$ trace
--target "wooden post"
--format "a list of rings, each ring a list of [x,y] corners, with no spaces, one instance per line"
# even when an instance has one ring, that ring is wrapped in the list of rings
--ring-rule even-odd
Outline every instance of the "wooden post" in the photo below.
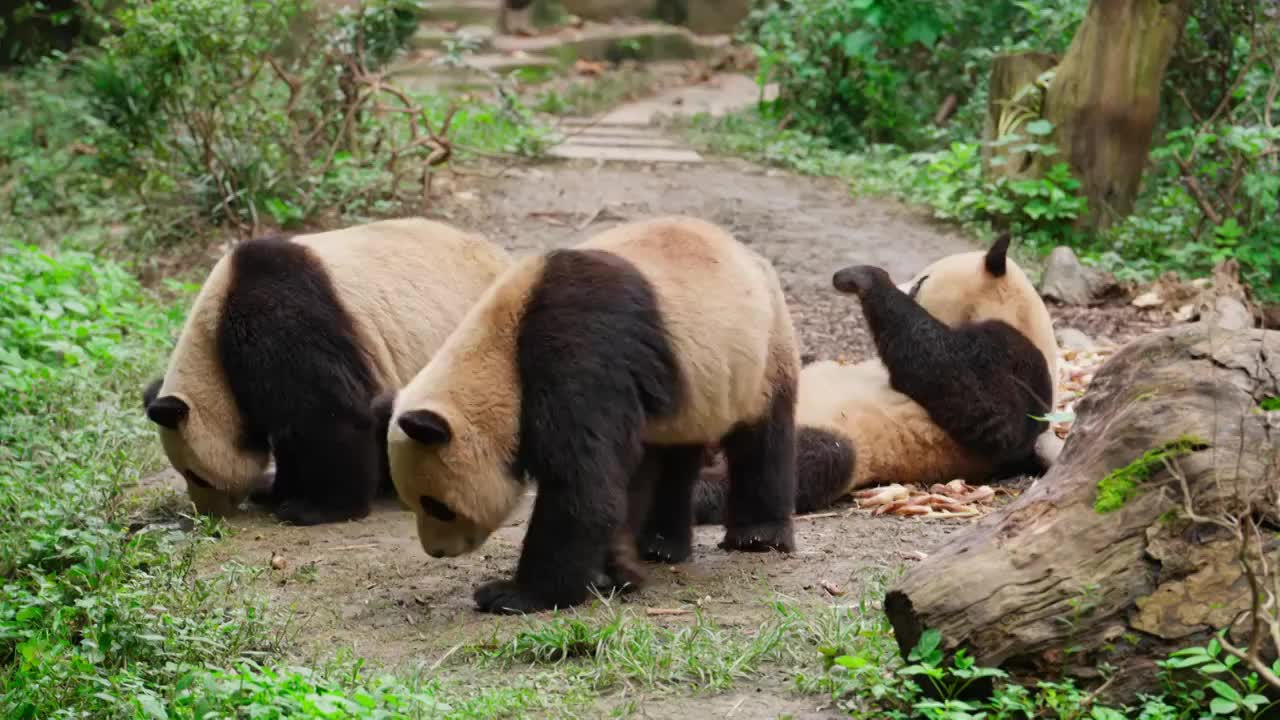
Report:
[[[1080,221],[1092,229],[1100,229],[1127,215],[1133,208],[1158,115],[1160,92],[1165,71],[1190,12],[1191,0],[1091,0],[1085,17],[1059,67],[1045,97],[1044,117],[1055,125],[1051,138],[1059,150],[1059,155],[1038,161],[1042,165],[1067,160],[1088,201],[1088,213]]]

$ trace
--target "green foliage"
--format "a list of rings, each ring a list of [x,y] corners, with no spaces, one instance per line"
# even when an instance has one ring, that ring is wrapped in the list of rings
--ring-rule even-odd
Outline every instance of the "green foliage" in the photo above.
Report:
[[[421,202],[437,165],[483,153],[539,153],[542,134],[521,105],[509,96],[495,102],[402,91],[382,80],[375,86],[369,80],[416,27],[417,0],[371,0],[332,14],[310,0],[117,0],[110,16],[114,31],[98,49],[48,61],[0,81],[0,91],[18,102],[0,104],[0,211],[0,226],[29,241],[72,227],[111,226],[112,236],[138,248],[156,241],[191,237],[212,224],[227,224],[246,235],[265,225],[296,226],[330,214],[355,222],[395,212],[405,203]],[[447,154],[431,135],[437,130],[453,148]]]
[[[5,353],[0,363],[0,568],[0,715],[11,718],[38,718],[69,715],[108,717],[124,711],[134,693],[150,685],[171,683],[190,666],[237,656],[269,647],[270,633],[258,605],[225,606],[235,575],[200,580],[190,571],[198,541],[164,523],[137,518],[121,500],[120,487],[138,478],[144,448],[154,448],[155,438],[138,409],[138,389],[171,343],[182,315],[157,305],[119,264],[78,253],[49,254],[11,243],[0,255],[0,335]]]
[[[826,137],[839,147],[864,147],[868,143],[891,142],[913,149],[936,135],[924,129],[948,95],[968,98],[975,83],[985,84],[986,62],[996,50],[1030,40],[1047,41],[1064,48],[1072,18],[1082,13],[1085,3],[1080,0],[998,0],[986,3],[921,3],[902,0],[792,0],[786,3],[760,2],[747,20],[745,36],[758,47],[761,80],[779,83],[779,99],[770,108],[771,117],[791,119],[799,129]],[[971,130],[980,119],[976,103],[960,113]]]
[[[1163,469],[1171,462],[1209,447],[1205,441],[1191,436],[1185,436],[1148,451],[1141,456],[1123,467],[1113,470],[1098,482],[1098,491],[1094,506],[1096,512],[1109,513],[1119,509],[1139,493],[1142,484],[1148,481],[1153,474]]]
[[[755,45],[760,59],[760,82],[777,82],[779,97],[755,110],[765,128],[749,128],[752,138],[709,138],[713,145],[805,171],[850,177],[861,190],[889,193],[930,205],[939,216],[970,226],[1013,230],[1037,250],[1067,243],[1087,260],[1129,281],[1148,281],[1166,271],[1201,276],[1227,256],[1240,262],[1243,278],[1261,301],[1280,304],[1280,173],[1273,79],[1280,64],[1280,19],[1250,0],[1194,0],[1192,15],[1169,67],[1151,161],[1135,213],[1098,234],[1076,230],[1076,219],[1088,211],[1067,165],[1044,159],[1056,151],[1046,140],[1053,128],[1038,119],[996,141],[996,147],[1021,148],[1037,159],[1034,174],[1016,173],[1013,180],[984,177],[979,160],[991,59],[1000,53],[1029,50],[1062,53],[1068,47],[1088,4],[1086,0],[999,0],[987,3],[913,3],[902,0],[792,0],[758,3],[745,24],[743,36]],[[959,106],[943,127],[935,127],[934,113],[953,95]]]
[[[1280,707],[1280,700],[1266,698],[1267,693],[1274,693],[1255,672],[1251,671],[1236,657],[1224,651],[1219,638],[1214,638],[1207,646],[1187,648],[1174,653],[1158,665],[1173,676],[1176,690],[1203,703],[1207,700],[1212,716],[1238,717],[1244,720],[1267,717],[1269,712]],[[1280,660],[1276,660],[1271,669],[1273,673],[1280,673]],[[1185,674],[1189,669],[1193,673],[1189,678]]]
[[[1096,702],[1094,696],[1069,681],[1041,681],[1030,687],[1013,683],[1002,670],[979,666],[962,648],[952,654],[949,663],[936,628],[925,630],[904,666],[894,655],[877,654],[875,642],[864,642],[856,652],[833,655],[829,648],[820,648],[827,680],[823,688],[854,718],[952,720],[1058,718],[1073,720],[1181,720],[1194,717],[1220,717],[1260,718],[1279,703],[1264,698],[1265,686],[1255,673],[1244,672],[1240,663],[1224,653],[1216,639],[1204,647],[1187,648],[1159,663],[1163,692],[1155,696],[1140,696],[1137,704],[1130,707],[1107,707]],[[995,685],[988,697],[974,697],[975,682],[990,681]],[[922,692],[921,683],[928,683],[931,693]]]

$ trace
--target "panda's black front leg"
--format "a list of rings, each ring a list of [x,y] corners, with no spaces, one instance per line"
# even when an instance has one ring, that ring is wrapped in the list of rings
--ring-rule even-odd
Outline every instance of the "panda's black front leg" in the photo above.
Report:
[[[277,462],[276,481],[282,488],[278,503],[273,512],[278,519],[297,525],[314,525],[359,519],[368,516],[376,489],[378,472],[377,446],[366,418],[352,418],[290,430],[272,439]]]
[[[754,423],[740,425],[721,441],[729,472],[729,485],[725,518],[726,532],[720,547],[728,550],[758,552],[773,550],[791,553],[795,548],[793,520],[796,493],[795,386],[793,381],[777,387],[766,415]]]
[[[703,463],[705,448],[702,444],[677,446],[655,446],[646,451],[655,458],[649,504],[638,542],[640,554],[645,560],[674,564],[687,560],[692,552],[692,533],[694,521],[693,494]]]
[[[604,481],[540,483],[514,579],[491,581],[478,587],[474,596],[478,611],[500,614],[520,614],[579,605],[588,598],[591,588],[602,581],[611,541],[624,522],[625,488],[617,477]]]

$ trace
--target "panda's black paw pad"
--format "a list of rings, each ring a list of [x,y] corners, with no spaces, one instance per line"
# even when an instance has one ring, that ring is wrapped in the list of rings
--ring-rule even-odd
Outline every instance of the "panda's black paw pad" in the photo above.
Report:
[[[691,540],[687,538],[668,538],[661,535],[643,536],[639,541],[640,556],[646,561],[667,564],[677,564],[685,561],[691,556]]]
[[[550,606],[542,602],[520,587],[514,580],[498,580],[482,584],[475,590],[474,597],[477,608],[480,612],[495,614],[519,614],[532,613],[550,609]]]
[[[867,265],[860,265],[843,268],[834,274],[832,280],[833,286],[837,291],[861,296],[880,284],[892,284],[887,272],[880,268]]]
[[[719,545],[720,548],[731,551],[752,552],[777,551],[787,553],[795,551],[794,528],[789,518],[786,522],[765,523],[728,528],[724,539]]]

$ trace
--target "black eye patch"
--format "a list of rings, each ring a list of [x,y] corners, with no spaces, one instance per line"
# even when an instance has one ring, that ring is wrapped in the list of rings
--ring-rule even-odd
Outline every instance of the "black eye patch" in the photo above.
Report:
[[[924,281],[930,276],[924,275],[917,280],[910,289],[908,294],[910,298],[915,299]]]
[[[425,512],[432,517],[443,522],[452,522],[457,519],[457,514],[447,505],[433,498],[423,495],[420,499],[421,504]]]
[[[194,485],[201,488],[212,489],[213,486],[207,481],[194,472],[188,470],[183,472],[183,476]]]

